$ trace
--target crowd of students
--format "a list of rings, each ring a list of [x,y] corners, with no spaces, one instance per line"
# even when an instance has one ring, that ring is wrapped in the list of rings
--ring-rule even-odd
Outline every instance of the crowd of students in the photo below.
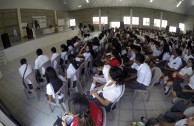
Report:
[[[77,88],[77,78],[75,74],[80,65],[86,60],[93,63],[93,67],[90,71],[93,76],[93,80],[90,87],[89,92],[84,95],[78,93],[70,96],[69,105],[69,113],[64,120],[71,120],[69,124],[63,122],[63,125],[80,126],[102,126],[102,112],[100,107],[105,107],[107,112],[111,110],[111,106],[122,94],[124,85],[126,88],[146,90],[150,84],[153,76],[152,70],[153,66],[161,69],[163,74],[158,83],[163,84],[165,94],[171,93],[172,97],[176,98],[191,99],[194,94],[194,77],[193,73],[194,63],[193,54],[194,46],[194,42],[191,36],[182,34],[170,33],[163,31],[148,29],[133,28],[133,29],[125,28],[127,29],[116,29],[113,28],[102,31],[98,36],[93,38],[88,34],[84,34],[83,40],[76,36],[70,40],[67,40],[66,44],[60,45],[61,49],[61,53],[57,52],[55,47],[51,47],[52,56],[50,59],[45,55],[41,49],[37,49],[37,58],[35,61],[35,65],[36,75],[40,74],[45,76],[47,81],[46,92],[48,96],[48,101],[51,102],[54,97],[56,92],[61,88],[64,82],[68,83],[70,88]],[[24,57],[21,61],[21,66],[19,69],[20,74],[26,84],[28,84],[31,90],[33,88],[32,84],[29,80],[25,79],[33,69],[33,67],[27,63],[26,59]],[[64,70],[61,76],[56,72],[57,64],[55,58],[60,55],[60,67]],[[54,64],[50,67],[40,70],[42,65],[49,60]],[[187,120],[188,126],[194,126],[189,124],[189,119]],[[60,99],[64,98],[62,93],[61,93]],[[73,83],[70,82],[72,78]],[[42,80],[40,76],[39,80]],[[73,118],[69,118],[70,115]]]

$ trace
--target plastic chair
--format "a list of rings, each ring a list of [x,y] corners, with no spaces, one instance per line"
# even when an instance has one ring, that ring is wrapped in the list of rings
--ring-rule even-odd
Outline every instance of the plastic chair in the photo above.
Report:
[[[27,98],[29,101],[29,95],[28,97],[29,93],[28,94],[29,91],[33,93],[30,94],[34,94],[34,95],[39,101],[39,98],[35,90],[39,87],[39,86],[36,80],[35,71],[33,70],[25,79],[26,81],[27,79],[31,81],[33,89],[29,89],[29,88],[28,84],[25,84],[24,87],[24,91]]]
[[[147,90],[143,90],[137,89],[135,90],[131,101],[133,102],[135,98],[137,93],[148,93],[147,100],[148,101],[150,93],[151,88],[152,88],[157,81],[158,81],[162,74],[161,70],[159,69],[161,68],[155,67],[154,67],[150,70],[152,70],[152,74],[153,74],[150,85],[145,89]]]
[[[107,115],[105,108],[103,107],[101,107],[103,116],[103,122],[102,126],[106,126],[106,120],[107,122],[106,113]]]
[[[63,85],[55,95],[55,97],[51,103],[49,103],[49,107],[51,111],[52,112],[53,112],[55,108],[52,109],[52,105],[56,107],[57,106],[61,107],[65,112],[65,109],[63,105],[64,101],[66,101],[68,98],[68,85],[65,81],[63,84]],[[62,94],[63,92],[64,96],[62,99],[61,103],[60,104],[58,96],[61,92]],[[67,106],[67,104],[64,105]]]

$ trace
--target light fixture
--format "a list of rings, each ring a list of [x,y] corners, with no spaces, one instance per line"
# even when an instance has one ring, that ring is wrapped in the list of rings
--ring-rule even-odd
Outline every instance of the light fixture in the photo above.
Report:
[[[184,0],[180,0],[177,5],[176,7],[179,7],[180,5]]]
[[[86,0],[87,3],[89,3],[89,0]]]
[[[153,2],[153,0],[150,0],[150,2]]]
[[[80,8],[83,6],[81,5],[77,6]]]

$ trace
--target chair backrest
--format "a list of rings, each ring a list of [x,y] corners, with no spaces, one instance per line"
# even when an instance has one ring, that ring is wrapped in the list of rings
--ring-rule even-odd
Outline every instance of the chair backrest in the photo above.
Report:
[[[153,74],[150,85],[149,85],[148,89],[152,88],[155,83],[159,80],[162,75],[162,73],[159,67],[154,67],[150,70],[152,70],[152,74]]]
[[[44,76],[46,68],[50,66],[50,60],[49,60],[43,64],[40,68],[39,71],[40,69],[41,74],[43,74]]]
[[[123,95],[125,91],[125,85],[126,84],[122,85],[122,91],[119,97],[115,100],[111,106],[111,111],[113,109],[116,104],[120,99]]]
[[[36,80],[35,70],[34,70],[24,79],[27,79],[31,81],[34,89],[35,89],[39,86]],[[28,86],[27,85],[27,87],[28,87]]]
[[[106,126],[106,122],[107,118],[106,119],[107,114],[106,116],[106,111],[104,107],[101,107],[103,116],[103,122],[102,126]]]
[[[59,95],[61,93],[65,93],[64,96],[65,99],[68,95],[68,85],[65,81],[63,84],[63,85],[58,91],[55,95],[55,102],[58,106],[59,102],[58,94]],[[65,98],[65,96],[66,96],[66,97]]]
[[[51,65],[54,69],[58,69],[60,64],[60,57],[62,56],[58,55],[51,63]],[[56,61],[57,62],[56,66],[54,66],[54,62]]]

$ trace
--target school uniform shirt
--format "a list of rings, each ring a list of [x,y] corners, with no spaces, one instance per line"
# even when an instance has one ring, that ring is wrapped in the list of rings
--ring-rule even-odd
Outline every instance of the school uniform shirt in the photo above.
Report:
[[[130,61],[135,61],[136,55],[133,50],[132,52],[131,50],[130,57]]]
[[[194,106],[190,106],[192,107],[187,108],[184,112],[183,114],[187,117],[189,117],[193,115],[194,115]]]
[[[193,74],[190,78],[189,84],[188,84],[193,90],[194,88],[194,76]]]
[[[177,70],[178,69],[179,69],[182,64],[182,61],[180,57],[179,56],[175,58],[174,59],[174,55],[172,55],[169,60],[168,65],[170,68],[173,68]]]
[[[183,58],[184,61],[187,62],[189,58],[194,58],[192,55],[185,54]]]
[[[127,53],[126,49],[123,49],[121,53],[121,55],[123,55],[127,54]]]
[[[88,59],[91,60],[89,59],[91,55],[90,52],[86,52],[84,53],[83,54],[83,55],[86,61]]]
[[[94,44],[93,49],[95,52],[98,52],[98,47],[99,46],[95,45]]]
[[[40,55],[40,57],[39,55],[35,61],[35,69],[39,69],[45,62],[49,61],[49,60],[48,56],[44,55]],[[40,71],[43,75],[45,73],[45,69],[44,68]]]
[[[68,49],[72,55],[73,53],[73,47],[70,45],[68,48]]]
[[[25,84],[32,84],[32,83],[29,79],[25,79],[33,70],[32,66],[28,64],[27,69],[26,68],[26,64],[22,64],[24,65],[20,66],[19,71],[19,73],[21,77],[22,78],[24,74],[24,79]],[[26,69],[25,76],[24,73],[25,69]]]
[[[188,67],[186,66],[180,70],[179,73],[179,74],[183,76],[187,74],[190,76],[194,73],[193,72],[192,67]]]
[[[65,61],[69,58],[68,57],[66,50],[65,52],[61,52],[61,60],[62,58],[64,62]]]
[[[153,52],[153,56],[158,56],[162,53],[161,50],[157,49],[156,48]]]
[[[187,122],[187,119],[182,119],[178,121],[175,123],[175,126],[186,126]]]
[[[135,80],[141,84],[144,84],[145,86],[149,86],[149,85],[151,81],[152,75],[150,67],[145,63],[141,64],[137,69],[137,80]]]
[[[54,53],[51,57],[51,66],[55,69],[57,69],[57,60],[56,62],[55,58],[60,55],[58,53]],[[55,61],[54,62],[54,60],[55,60]]]
[[[111,102],[112,103],[121,95],[122,91],[122,86],[120,85],[116,85],[116,83],[111,85],[112,86],[108,86],[109,83],[111,83],[110,79],[105,85],[103,89],[97,92],[100,93],[101,92],[103,96],[103,98],[104,98]]]
[[[89,40],[89,38],[87,37],[83,39],[83,44],[85,45]]]
[[[167,61],[171,58],[169,57],[171,57],[169,52],[165,52],[162,57],[162,60]]]
[[[47,95],[51,95],[54,99],[55,97],[55,93],[56,93],[58,92],[54,92],[54,91],[53,87],[51,83],[48,83],[46,87],[46,91]],[[60,75],[58,76],[60,80],[61,79],[64,83],[66,81],[64,77]],[[60,93],[60,95],[58,95],[59,100],[60,99],[64,97],[64,94]]]
[[[73,81],[76,81],[77,79],[76,75],[74,75],[76,72],[76,70],[72,64],[69,64],[68,68],[67,69],[67,78],[69,79],[73,77]]]
[[[102,72],[104,76],[106,82],[110,81],[109,80],[109,71],[111,67],[108,65],[104,65]]]

